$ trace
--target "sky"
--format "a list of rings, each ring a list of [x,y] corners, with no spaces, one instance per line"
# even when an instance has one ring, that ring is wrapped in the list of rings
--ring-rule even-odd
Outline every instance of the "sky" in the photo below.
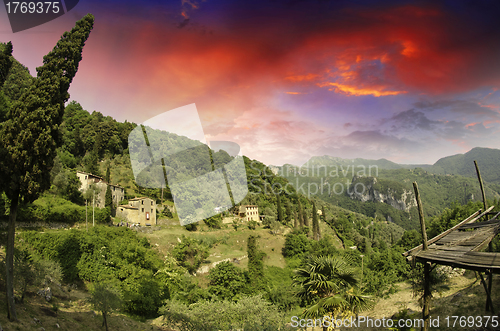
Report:
[[[271,165],[294,164],[299,166],[313,156],[328,155],[345,158],[385,159],[404,164],[432,164],[442,157],[466,152],[475,147],[500,148],[500,1],[366,1],[290,0],[224,1],[212,0],[138,1],[80,0],[74,9],[62,16],[40,26],[12,34],[5,7],[0,7],[0,42],[12,41],[15,57],[35,74],[44,56],[52,49],[64,31],[70,30],[78,19],[91,12],[95,17],[95,25],[83,52],[83,59],[69,91],[71,97],[90,112],[97,111],[121,121],[141,123],[164,112],[195,103],[207,141],[227,140],[239,144],[244,155]]]

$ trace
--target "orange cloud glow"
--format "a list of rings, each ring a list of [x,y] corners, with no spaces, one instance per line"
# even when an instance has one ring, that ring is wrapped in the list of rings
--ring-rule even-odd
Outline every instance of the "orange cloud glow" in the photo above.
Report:
[[[341,84],[328,82],[330,83],[326,83],[318,84],[319,87],[333,86],[333,88],[329,88],[330,91],[334,91],[338,93],[344,93],[348,95],[357,96],[368,95],[372,95],[376,97],[394,95],[403,94],[408,92],[404,91],[385,91],[385,87],[379,87],[378,89],[374,89],[358,88],[354,86],[343,85]]]

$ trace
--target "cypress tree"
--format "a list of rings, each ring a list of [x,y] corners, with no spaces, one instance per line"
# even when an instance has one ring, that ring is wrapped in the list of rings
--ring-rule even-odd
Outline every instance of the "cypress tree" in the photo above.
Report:
[[[107,183],[108,183],[112,182],[110,180],[110,169],[109,164],[106,171],[106,175],[105,179]]]
[[[11,55],[13,50],[12,44],[9,40],[9,42],[3,46],[3,50],[0,53],[0,88],[4,83],[7,78],[8,74],[13,62]]]
[[[300,198],[298,201],[299,211],[298,215],[299,219],[300,227],[303,228],[304,226],[304,221],[302,205],[300,201]]]
[[[264,279],[264,268],[263,259],[266,254],[258,250],[257,243],[257,236],[250,235],[248,239],[247,247],[248,263],[249,276],[253,283],[259,287]]]
[[[283,212],[281,206],[281,199],[279,194],[276,194],[277,202],[277,209],[278,221],[283,224]]]
[[[6,286],[8,319],[17,320],[14,303],[13,284],[13,267],[15,224],[19,203],[27,203],[35,200],[39,194],[50,187],[50,178],[48,174],[52,167],[61,136],[59,130],[64,115],[64,104],[69,98],[68,89],[78,69],[78,65],[82,58],[82,51],[85,43],[93,27],[94,17],[90,13],[78,22],[71,32],[65,32],[52,51],[43,57],[43,65],[37,68],[37,77],[18,99],[13,101],[6,117],[0,128],[0,170],[2,174],[0,184],[11,202],[6,250]]]
[[[319,240],[319,228],[317,211],[316,206],[314,201],[313,200],[312,213],[312,219],[313,235],[313,239],[315,240]]]
[[[309,222],[307,212],[305,209],[306,208],[304,208],[302,216],[303,218],[303,223],[305,227],[308,227],[309,225],[308,220]]]
[[[290,201],[287,201],[286,208],[286,216],[285,220],[286,224],[290,224],[291,222],[292,216],[291,205]]]

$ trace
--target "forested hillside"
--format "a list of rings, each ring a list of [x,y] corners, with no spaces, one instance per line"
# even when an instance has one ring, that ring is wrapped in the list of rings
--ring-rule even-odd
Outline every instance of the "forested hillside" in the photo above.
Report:
[[[86,216],[85,197],[79,190],[81,184],[76,176],[77,169],[105,177],[111,182],[124,187],[126,200],[142,194],[157,200],[160,224],[170,224],[164,229],[157,227],[157,234],[137,234],[130,229],[113,227],[112,207],[97,208],[94,216],[97,226],[88,231],[77,229],[21,232],[16,239],[16,274],[15,295],[22,301],[41,286],[69,287],[76,283],[86,289],[92,307],[102,312],[103,319],[117,311],[144,319],[163,315],[170,324],[193,331],[208,324],[210,330],[246,326],[262,331],[270,327],[284,329],[291,316],[320,317],[327,304],[323,299],[324,294],[310,288],[317,267],[327,265],[350,277],[337,292],[344,303],[337,306],[347,314],[371,308],[376,301],[398,291],[396,283],[418,277],[418,270],[412,270],[401,254],[421,242],[411,183],[418,181],[428,223],[428,237],[433,236],[452,226],[481,206],[476,178],[447,174],[435,174],[423,169],[406,169],[386,160],[379,160],[370,168],[364,164],[370,160],[356,159],[351,162],[325,157],[313,159],[309,168],[283,167],[278,174],[261,162],[243,157],[249,193],[236,207],[200,222],[181,227],[174,209],[169,182],[183,181],[203,175],[229,164],[234,158],[222,150],[215,151],[200,143],[178,135],[148,129],[147,142],[151,147],[151,154],[142,151],[134,161],[140,168],[152,156],[168,155],[162,165],[168,178],[166,187],[162,190],[146,170],[143,187],[135,181],[129,151],[129,134],[138,125],[127,122],[121,123],[96,111],[89,113],[73,100],[65,107],[59,131],[61,139],[50,175],[51,187],[32,203],[21,203],[18,220],[28,224],[59,224],[65,227],[80,227]],[[5,115],[14,100],[33,79],[22,65],[14,61],[1,93],[1,114]],[[243,222],[237,217],[239,205],[257,205],[262,222]],[[246,253],[247,263],[221,262],[201,273],[202,267],[212,255],[234,261],[235,253]],[[2,193],[0,212],[4,221],[10,213],[10,200]],[[199,208],[204,203],[186,189],[183,198],[191,201],[193,208]],[[493,203],[498,204],[498,192],[487,181],[486,193]],[[210,320],[205,317],[223,309],[226,317]],[[112,303],[106,309],[99,305],[104,298]],[[244,314],[246,318],[233,321],[234,314]],[[499,250],[500,244],[495,239],[492,249]],[[191,188],[203,193],[206,187]],[[222,219],[233,219],[228,225]],[[250,304],[256,309],[244,308]]]

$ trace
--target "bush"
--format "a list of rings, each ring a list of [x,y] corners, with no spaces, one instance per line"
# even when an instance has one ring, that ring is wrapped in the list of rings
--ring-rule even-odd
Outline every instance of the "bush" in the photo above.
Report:
[[[192,223],[191,223],[184,226],[184,228],[188,231],[192,232],[197,231],[198,223],[196,222]]]
[[[169,284],[160,277],[155,276],[159,270],[165,269],[165,265],[152,249],[146,238],[139,238],[135,232],[123,227],[104,227],[100,226],[91,228],[88,232],[76,230],[66,231],[53,231],[42,233],[31,231],[23,232],[19,235],[25,240],[22,244],[45,259],[51,259],[60,263],[65,281],[70,282],[81,280],[93,282],[114,282],[119,284],[124,297],[124,309],[132,314],[144,317],[155,317],[162,302],[169,294]],[[169,269],[167,273],[171,276],[177,275],[177,271]],[[46,271],[55,269],[46,267]]]
[[[172,217],[173,219],[173,215],[169,208],[169,207],[166,206],[166,208],[165,206],[162,212],[162,214],[171,219]]]
[[[248,228],[251,230],[255,230],[257,225],[257,221],[251,220],[252,221],[248,221]]]
[[[190,274],[194,273],[199,267],[204,260],[209,256],[208,249],[205,245],[200,244],[197,240],[193,239],[183,236],[182,242],[176,245],[172,253],[174,257],[179,263],[182,266],[187,269]]]
[[[220,229],[222,225],[222,218],[220,214],[218,214],[204,220],[205,224],[211,228],[214,229]]]
[[[242,271],[232,263],[227,261],[218,264],[216,267],[210,270],[208,277],[210,281],[209,288],[209,292],[224,300],[233,300],[242,290],[246,284],[245,277]]]
[[[287,321],[286,317],[260,295],[251,297],[242,297],[238,302],[224,301],[210,301],[200,302],[187,306],[176,301],[172,301],[162,308],[161,311],[168,323],[176,325],[180,331],[202,331],[233,330],[238,329],[247,331],[284,330],[295,330],[289,326],[286,326]]]
[[[309,244],[309,240],[306,235],[298,231],[294,231],[286,235],[285,240],[285,244],[282,250],[283,256],[288,258],[291,257],[299,256],[308,251]]]

